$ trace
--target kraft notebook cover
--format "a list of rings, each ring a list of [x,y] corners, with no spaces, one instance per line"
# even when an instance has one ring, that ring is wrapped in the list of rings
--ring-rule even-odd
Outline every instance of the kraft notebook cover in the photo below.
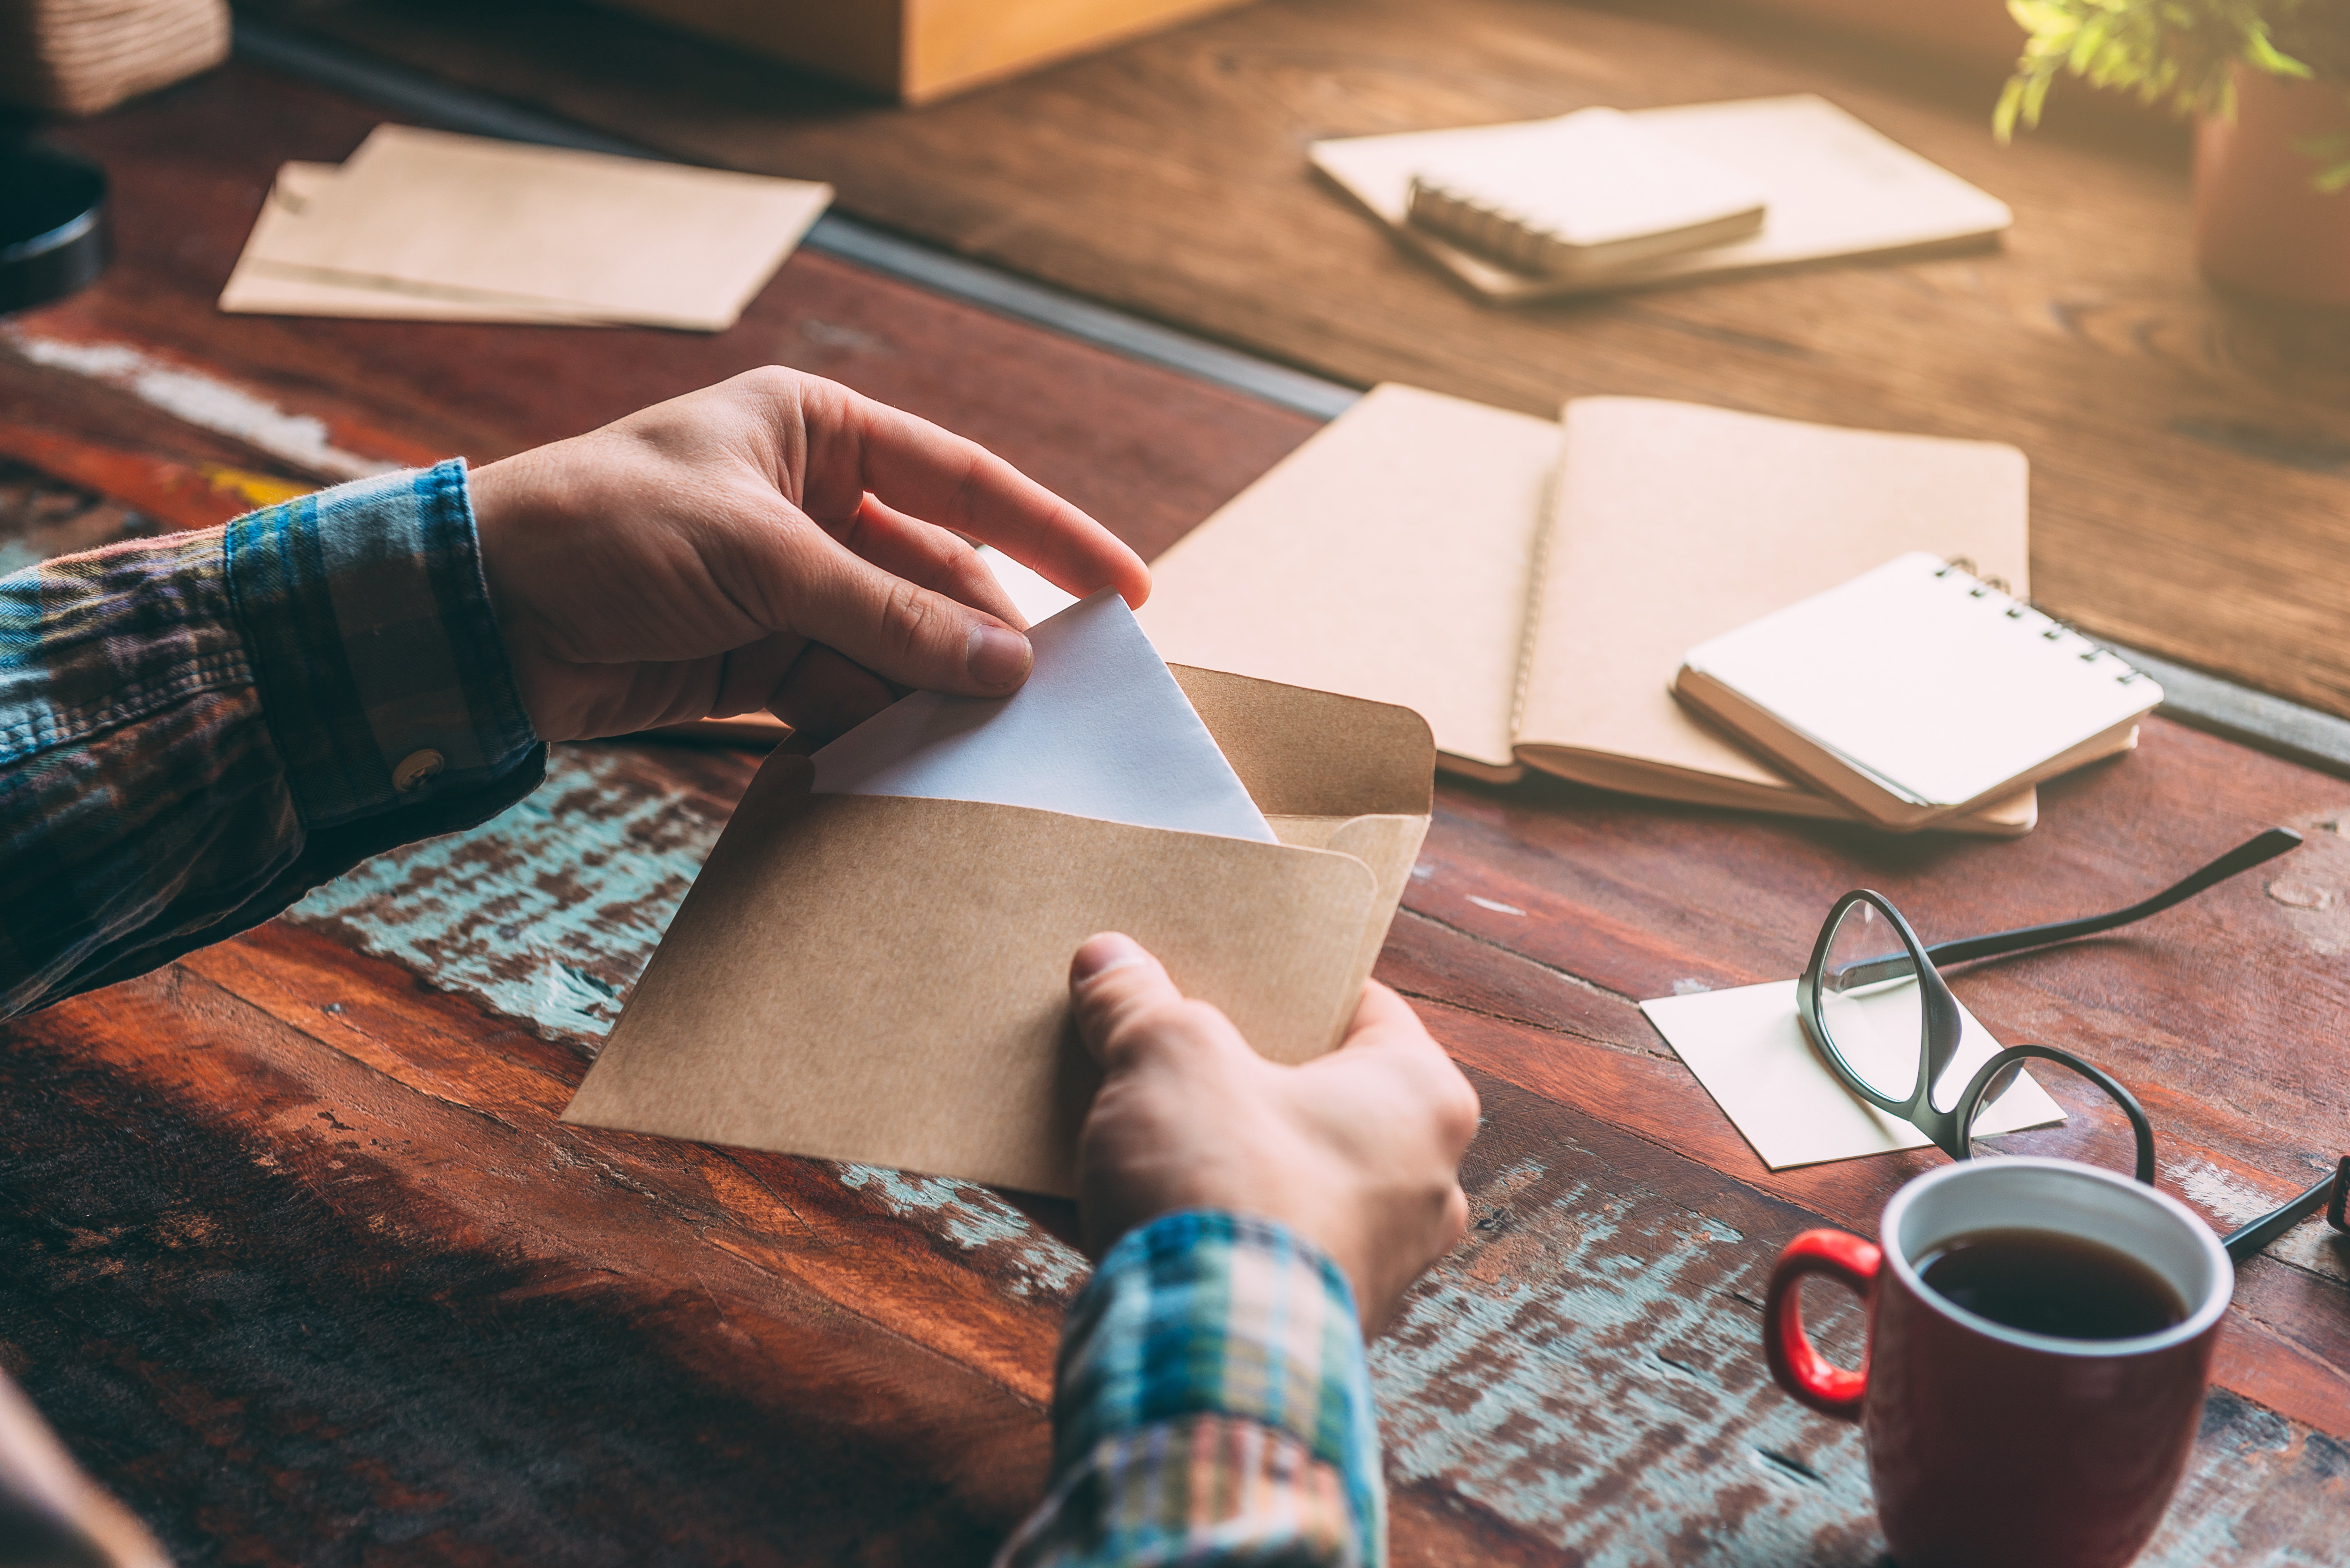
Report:
[[[2006,204],[1890,140],[1824,99],[1809,94],[1630,111],[1629,120],[1752,178],[1768,194],[1762,229],[1748,238],[1563,276],[1522,272],[1476,255],[1408,219],[1409,192],[1414,173],[1438,161],[1473,156],[1482,138],[1503,142],[1535,121],[1328,140],[1309,146],[1310,163],[1344,194],[1475,294],[1499,303],[1514,303],[1593,291],[1643,287],[1847,257],[1888,257],[1971,247],[1991,241],[2012,223]]]
[[[1098,1077],[1067,1024],[1066,972],[1071,954],[1095,930],[1123,929],[1159,954],[1185,992],[1217,1003],[1269,1059],[1303,1062],[1336,1045],[1371,970],[1429,824],[1433,752],[1425,723],[1407,710],[1222,673],[1177,668],[1170,674],[1278,841],[1154,827],[993,801],[813,793],[816,763],[785,748],[771,753],[713,850],[565,1117],[573,1122],[906,1168],[1046,1193],[1074,1194],[1075,1136]]]
[[[1577,399],[1556,423],[1405,386],[1378,388],[1159,558],[1140,621],[1166,658],[1411,707],[1428,718],[1448,771],[1504,782],[1530,767],[1634,794],[1810,816],[1861,820],[1846,804],[1798,780],[1700,722],[1669,691],[1687,649],[1916,545],[1966,556],[2025,589],[2027,470],[2021,452],[1997,444],[1840,430],[1669,401],[1617,398]],[[1944,826],[1994,836],[2028,832],[2037,809],[2030,789]]]
[[[1910,831],[2132,744],[2137,722],[2164,700],[2160,687],[2119,658],[2020,599],[1929,553],[1905,556],[1701,644],[1689,653],[1675,683],[1677,694],[1806,780],[1846,801],[1881,826]]]
[[[1525,273],[1569,275],[1615,267],[1656,255],[1724,244],[1761,230],[1769,196],[1760,182],[1716,159],[1692,151],[1616,109],[1595,108],[1433,149],[1410,177],[1408,207],[1410,222],[1510,267]]]

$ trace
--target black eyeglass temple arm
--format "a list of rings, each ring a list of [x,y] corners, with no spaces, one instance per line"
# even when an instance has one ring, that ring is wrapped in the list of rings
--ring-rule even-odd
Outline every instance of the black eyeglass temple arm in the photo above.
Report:
[[[2116,929],[2161,912],[2215,885],[2301,845],[2303,836],[2290,829],[2273,826],[2165,889],[2138,903],[2113,912],[1941,943],[1927,949],[1925,957],[1939,966],[2002,955]]]
[[[2232,1262],[2241,1262],[2258,1253],[2303,1220],[2331,1204],[2338,1213],[2345,1186],[2350,1184],[2350,1159],[2345,1159],[2335,1174],[2328,1176],[2281,1207],[2252,1220],[2223,1238],[2222,1244]]]

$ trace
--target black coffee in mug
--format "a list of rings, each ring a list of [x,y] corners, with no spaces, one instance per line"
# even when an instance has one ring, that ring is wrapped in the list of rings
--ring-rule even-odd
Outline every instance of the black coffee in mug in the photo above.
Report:
[[[2189,1309],[2165,1276],[2125,1251],[2076,1234],[2019,1227],[1979,1230],[1948,1238],[1913,1262],[1923,1283],[1958,1306],[2000,1324],[2028,1333],[2076,1340],[2110,1340],[2158,1334],[2185,1320]]]

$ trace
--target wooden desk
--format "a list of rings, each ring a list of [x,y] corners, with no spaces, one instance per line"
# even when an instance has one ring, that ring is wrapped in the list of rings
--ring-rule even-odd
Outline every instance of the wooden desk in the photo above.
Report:
[[[556,0],[245,0],[245,6],[698,161],[835,182],[847,212],[1353,384],[1400,379],[1539,413],[1583,393],[1655,394],[1830,422],[2014,441],[2034,464],[2033,588],[2046,608],[2121,642],[2340,714],[2350,711],[2350,333],[2343,323],[2228,306],[2201,286],[2190,266],[2183,139],[2093,125],[1995,146],[1987,129],[1997,78],[1931,70],[1706,0],[1267,0],[1130,47],[914,112],[861,104],[749,59]],[[2012,205],[2018,221],[2003,252],[1898,265],[1847,266],[1530,309],[1498,310],[1468,300],[1309,177],[1303,149],[1313,139],[1556,114],[1594,102],[1632,107],[1817,90]],[[2056,95],[2059,121],[2077,99],[2071,82]]]
[[[755,763],[744,753],[641,742],[557,747],[544,790],[484,830],[383,857],[270,926],[0,1030],[0,1358],[81,1456],[189,1563],[978,1563],[1033,1500],[1045,1465],[1051,1351],[1083,1264],[1001,1194],[917,1176],[562,1127],[556,1118]],[[2120,901],[2272,821],[2309,831],[2306,849],[2129,935],[1981,969],[1957,989],[1995,1032],[2072,1044],[2137,1087],[2161,1129],[2164,1183],[2221,1221],[2293,1191],[2345,1143],[2350,785],[2158,722],[2139,754],[2047,788],[2041,829],[2019,843],[1914,841],[1629,802],[1562,785],[1440,789],[1430,843],[1381,965],[1476,1079],[1489,1119],[1466,1168],[1476,1225],[1374,1351],[1401,1564],[1876,1563],[1879,1555],[1858,1439],[1776,1394],[1759,1356],[1758,1294],[1776,1248],[1808,1225],[1860,1227],[1930,1153],[1768,1174],[1646,1025],[1632,999],[1792,974],[1832,898],[1860,883],[1885,888],[1933,937]],[[497,455],[771,358],[826,372],[977,434],[1155,551],[1306,434],[1307,421],[804,254],[723,337],[218,317],[209,306],[279,160],[340,155],[376,117],[365,105],[235,69],[75,132],[118,176],[126,256],[98,289],[0,329],[0,451],[175,524],[205,522],[338,462]],[[2350,1499],[2350,1246],[2308,1226],[2244,1268],[2195,1466],[2148,1563],[2336,1563]],[[135,528],[115,504],[11,471],[0,499],[57,545]],[[2114,1155],[2123,1129],[2096,1106],[2069,1098],[2070,1125],[2012,1138],[2019,1150]],[[1852,1357],[1855,1314],[1836,1309],[1826,1338]]]

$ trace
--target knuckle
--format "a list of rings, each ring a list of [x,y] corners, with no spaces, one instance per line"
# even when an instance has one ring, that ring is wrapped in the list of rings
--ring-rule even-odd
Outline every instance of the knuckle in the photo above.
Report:
[[[1206,1004],[1179,998],[1143,997],[1131,999],[1118,1009],[1108,1029],[1106,1045],[1112,1055],[1130,1057],[1188,1044],[1204,1037],[1222,1015]]]
[[[892,578],[887,590],[882,616],[894,652],[910,658],[921,650],[933,633],[935,615],[931,598],[914,585],[901,578]]]
[[[1434,1102],[1440,1134],[1456,1148],[1464,1148],[1476,1137],[1482,1116],[1482,1103],[1473,1086],[1456,1068],[1449,1071]]]

